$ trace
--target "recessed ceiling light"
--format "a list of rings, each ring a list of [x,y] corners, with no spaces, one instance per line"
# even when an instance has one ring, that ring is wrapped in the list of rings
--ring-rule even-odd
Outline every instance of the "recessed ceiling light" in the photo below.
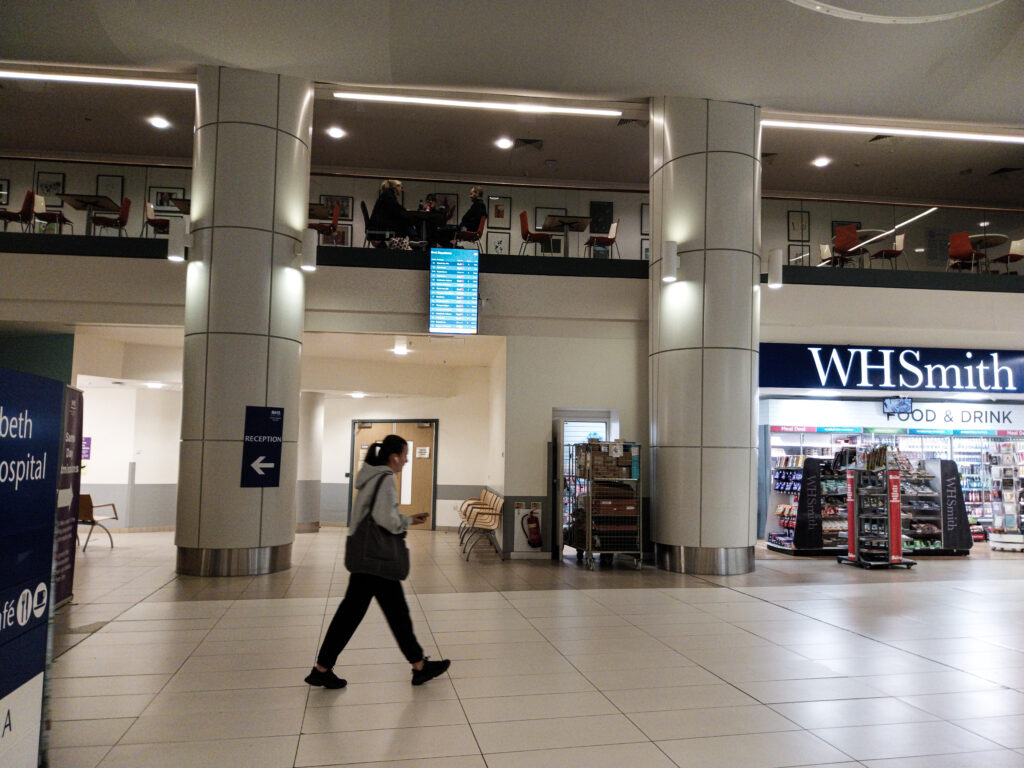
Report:
[[[988,221],[983,221],[978,223],[978,226],[982,227],[986,227],[990,226],[990,222]]]
[[[419,97],[385,94],[350,92],[334,92],[333,96],[338,99],[376,102],[471,108],[507,111],[536,114],[557,114],[591,116],[622,117],[621,110],[568,107],[534,103],[514,103]]]
[[[339,139],[345,136],[346,132],[338,126],[332,126],[327,129],[326,133],[333,139]]]
[[[350,392],[350,397],[357,399],[361,399],[366,397],[366,393],[360,391]]]
[[[169,121],[162,117],[157,115],[158,116],[153,116],[147,119],[147,122],[154,127],[160,129],[166,129],[171,125]]]
[[[165,385],[161,382],[147,382],[146,387],[150,389],[162,389]]]
[[[497,147],[501,149],[509,149],[513,147],[514,143],[512,139],[505,137],[503,137],[498,139],[494,142]]]
[[[916,253],[921,253],[925,252],[926,249],[922,247],[918,247],[920,248],[915,248],[914,251]]]
[[[831,158],[824,156],[820,156],[812,161],[812,165],[821,168],[827,166],[832,162]]]

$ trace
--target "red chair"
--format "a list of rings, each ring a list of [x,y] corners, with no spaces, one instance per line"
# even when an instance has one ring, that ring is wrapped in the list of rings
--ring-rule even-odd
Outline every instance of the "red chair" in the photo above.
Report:
[[[537,254],[536,244],[546,244],[550,247],[552,236],[546,233],[534,232],[529,229],[528,218],[526,210],[520,212],[520,217],[522,244],[519,251],[519,255],[524,255],[527,244],[535,244],[534,254]]]
[[[895,236],[894,241],[893,248],[889,249],[882,249],[870,255],[870,262],[873,264],[876,259],[889,261],[891,268],[896,270],[897,266],[897,260],[900,255],[904,256],[905,264],[909,270],[909,264],[904,253],[904,248],[905,234],[902,233]]]
[[[313,229],[318,232],[321,236],[332,234],[336,232],[340,213],[340,204],[336,202],[334,205],[332,218],[330,222],[308,222],[308,228]]]
[[[609,247],[609,255],[612,249],[619,252],[619,258],[621,258],[621,253],[618,248],[616,242],[617,229],[619,222],[618,218],[610,227],[607,235],[591,235],[584,244],[584,255],[587,256],[587,250],[591,248],[591,256],[594,254],[592,250],[594,246]]]
[[[58,233],[63,234],[63,227],[66,225],[70,227],[73,235],[74,233],[73,222],[69,219],[60,211],[47,211],[45,197],[36,194],[34,208],[35,212],[34,216],[36,221],[40,222],[47,226],[53,225]]]
[[[969,270],[973,271],[985,262],[985,254],[974,249],[967,231],[951,233],[949,240],[949,250],[946,270]]]
[[[140,235],[142,237],[146,237],[147,230],[151,230],[155,234],[161,234],[165,235],[169,234],[169,229],[170,219],[166,218],[157,218],[153,204],[147,201],[144,208],[144,219]]]
[[[455,234],[453,244],[457,246],[461,242],[474,244],[478,252],[481,250],[479,244],[485,228],[487,217],[482,215],[477,231],[460,231]]]
[[[113,228],[118,230],[118,237],[127,236],[126,227],[129,215],[131,204],[131,200],[126,197],[123,198],[120,211],[117,217],[101,216],[93,215],[92,220],[93,228],[97,227],[101,229]]]
[[[992,262],[1001,263],[1005,264],[1005,272],[1009,273],[1008,265],[1024,259],[1024,239],[1019,239],[1011,242],[1008,253],[991,259]]]
[[[855,223],[836,227],[833,242],[833,251],[835,260],[842,266],[859,258],[867,252],[861,247]]]
[[[0,221],[3,221],[3,228],[6,233],[8,224],[12,222],[20,222],[23,231],[27,231],[32,223],[34,214],[34,201],[35,195],[32,190],[27,190],[25,196],[23,204],[20,210],[15,211],[9,210],[0,210]]]

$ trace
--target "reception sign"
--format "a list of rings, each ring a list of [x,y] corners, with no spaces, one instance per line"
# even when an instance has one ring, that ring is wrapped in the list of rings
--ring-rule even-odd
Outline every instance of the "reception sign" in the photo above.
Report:
[[[46,661],[57,482],[61,463],[62,423],[65,385],[61,382],[0,368],[0,554],[0,734],[0,766],[7,768],[36,768],[38,761],[44,673]]]

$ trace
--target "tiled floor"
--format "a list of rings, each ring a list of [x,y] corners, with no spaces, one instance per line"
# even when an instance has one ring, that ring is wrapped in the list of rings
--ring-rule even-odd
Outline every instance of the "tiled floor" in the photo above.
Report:
[[[912,571],[863,571],[826,560],[761,556],[756,572],[744,576],[695,578],[623,565],[586,572],[569,557],[562,566],[545,561],[503,561],[478,549],[469,565],[458,556],[454,533],[412,532],[413,569],[406,589],[417,633],[428,654],[452,658],[450,673],[417,689],[375,605],[340,660],[338,672],[350,682],[345,690],[310,689],[302,681],[348,579],[342,564],[344,532],[337,528],[296,537],[292,570],[256,578],[200,579],[175,576],[172,533],[116,534],[114,550],[97,544],[78,560],[74,603],[58,612],[52,683],[51,766],[289,768],[296,766],[428,766],[442,768],[573,766],[743,768],[820,765],[923,768],[1024,767],[1024,555],[984,555],[956,559],[924,559]]]

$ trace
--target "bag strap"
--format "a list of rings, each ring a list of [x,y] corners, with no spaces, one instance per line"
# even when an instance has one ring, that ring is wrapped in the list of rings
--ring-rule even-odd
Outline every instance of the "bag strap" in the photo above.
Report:
[[[377,494],[381,486],[386,475],[381,475],[375,488],[368,507],[368,511],[365,519],[369,519],[372,518],[373,510],[377,496]]]

